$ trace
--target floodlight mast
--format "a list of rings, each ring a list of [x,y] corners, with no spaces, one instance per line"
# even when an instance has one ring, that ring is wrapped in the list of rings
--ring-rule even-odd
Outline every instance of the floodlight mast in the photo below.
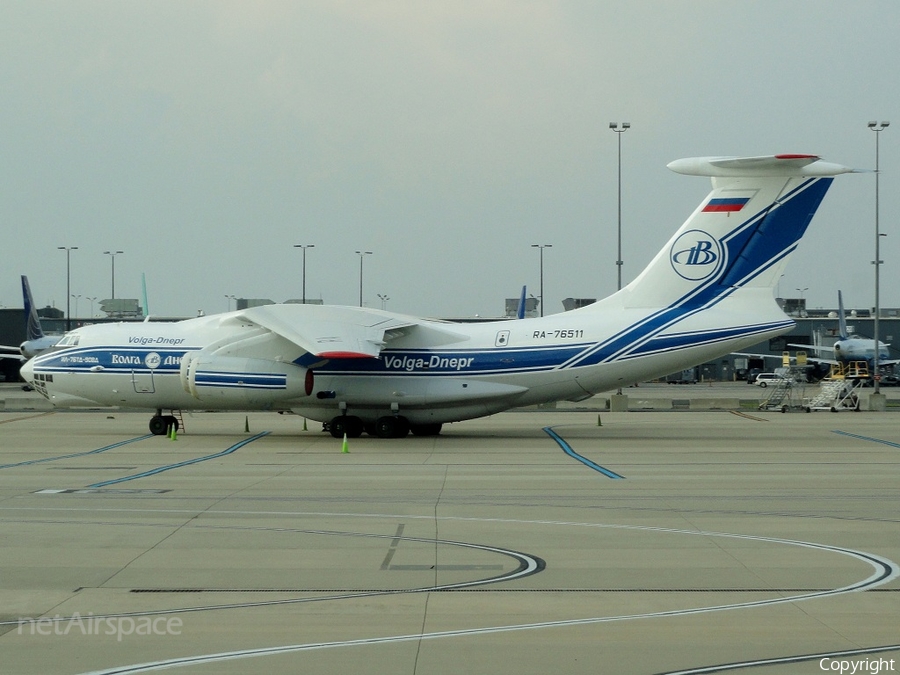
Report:
[[[880,160],[879,144],[880,132],[889,126],[890,121],[870,121],[867,126],[871,130],[875,132],[875,223],[875,258],[873,262],[875,269],[875,285],[874,328],[873,332],[874,346],[873,371],[874,389],[875,394],[880,394],[880,329],[879,323],[880,315],[880,265],[884,263],[880,258],[880,220],[879,216],[880,204],[879,196]]]

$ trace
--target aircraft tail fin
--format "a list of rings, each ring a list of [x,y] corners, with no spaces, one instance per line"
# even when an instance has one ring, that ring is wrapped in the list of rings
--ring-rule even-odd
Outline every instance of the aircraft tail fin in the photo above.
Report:
[[[522,319],[525,317],[526,297],[526,287],[527,286],[523,285],[517,309],[517,319]]]
[[[35,340],[44,337],[44,333],[41,325],[33,299],[28,280],[26,275],[21,275],[26,331],[27,340]]]
[[[149,310],[149,306],[147,293],[146,278],[145,273],[142,273],[142,287],[143,309],[144,314],[145,318],[148,318],[150,314]]]
[[[847,340],[849,337],[843,303],[842,300],[842,294],[840,290],[838,292],[838,308],[840,340]]]
[[[759,289],[774,297],[774,288],[786,264],[830,186],[834,176],[853,171],[846,167],[824,162],[814,155],[774,155],[761,157],[711,157],[677,160],[667,166],[677,173],[711,177],[713,189],[642,273],[617,294],[624,308],[700,308],[709,306],[745,289]],[[748,298],[762,299],[761,293],[742,293]]]

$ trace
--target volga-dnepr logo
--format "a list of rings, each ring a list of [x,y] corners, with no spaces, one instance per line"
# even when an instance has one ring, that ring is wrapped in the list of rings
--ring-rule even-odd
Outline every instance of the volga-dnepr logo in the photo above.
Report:
[[[680,277],[692,281],[699,281],[709,278],[719,270],[723,261],[722,249],[718,241],[708,233],[700,230],[690,230],[677,237],[670,250],[670,261],[673,268]]]

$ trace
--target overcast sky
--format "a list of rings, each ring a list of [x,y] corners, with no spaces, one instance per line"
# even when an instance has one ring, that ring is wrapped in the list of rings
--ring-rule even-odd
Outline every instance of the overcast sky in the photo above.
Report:
[[[0,13],[0,221],[3,230],[0,305],[20,307],[19,274],[28,274],[37,303],[66,307],[66,246],[78,246],[71,254],[71,293],[79,295],[78,314],[89,314],[89,297],[108,298],[111,291],[111,250],[125,251],[116,258],[116,296],[140,298],[143,272],[152,314],[187,316],[228,310],[227,295],[283,301],[301,296],[301,244],[315,244],[307,253],[307,296],[335,304],[358,304],[360,250],[373,251],[364,264],[364,303],[400,312],[431,316],[502,315],[504,298],[517,296],[523,284],[539,295],[539,254],[530,244],[553,244],[544,254],[545,312],[559,312],[565,297],[604,297],[615,290],[617,138],[610,121],[631,122],[622,139],[624,281],[635,277],[709,191],[708,179],[671,174],[664,165],[687,156],[805,152],[859,168],[875,167],[875,134],[867,129],[868,120],[895,120],[881,136],[882,307],[900,307],[900,246],[898,180],[900,154],[900,51],[896,46],[900,4],[894,0],[606,2],[445,1],[79,1],[1,0]],[[874,174],[839,176],[782,279],[781,296],[805,296],[810,307],[833,307],[840,288],[849,307],[874,305]]]

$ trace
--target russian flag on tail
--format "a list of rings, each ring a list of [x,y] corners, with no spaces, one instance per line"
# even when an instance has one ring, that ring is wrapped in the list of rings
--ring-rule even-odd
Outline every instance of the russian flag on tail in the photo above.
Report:
[[[736,212],[741,210],[749,200],[749,197],[729,197],[727,198],[714,198],[709,200],[702,210],[702,212]]]

